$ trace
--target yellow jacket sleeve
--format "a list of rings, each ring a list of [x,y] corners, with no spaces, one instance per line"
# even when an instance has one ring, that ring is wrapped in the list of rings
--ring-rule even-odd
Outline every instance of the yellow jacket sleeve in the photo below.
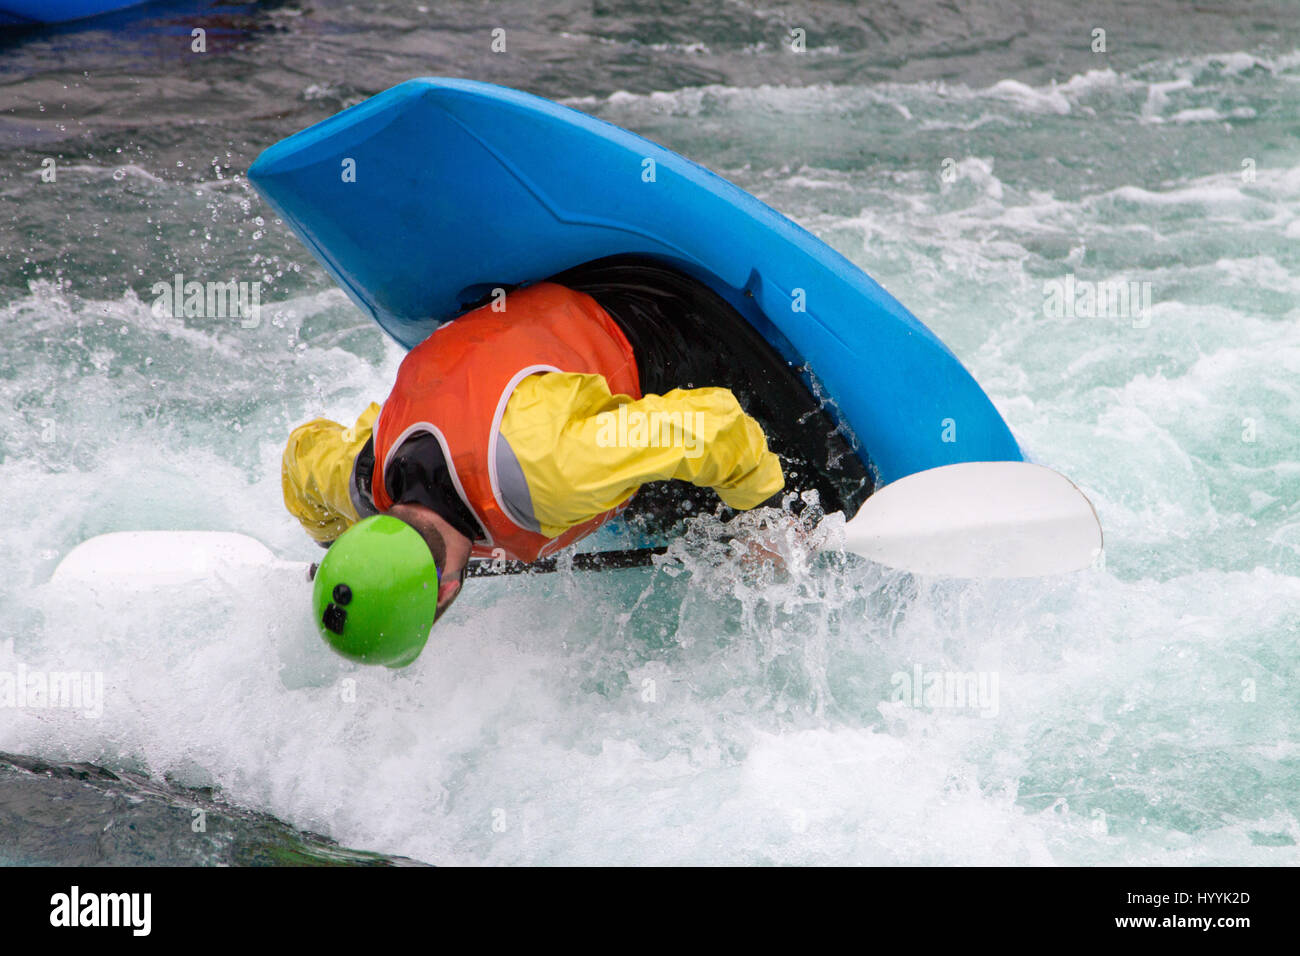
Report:
[[[779,459],[769,450],[761,426],[743,411],[730,389],[714,387],[673,390],[663,395],[647,395],[637,402],[626,395],[611,395],[603,375],[555,372],[525,377],[508,401],[500,431],[517,458],[531,494],[534,514],[544,535],[555,536],[578,523],[626,501],[644,482],[678,479],[714,489],[729,507],[751,509],[785,487]]]
[[[348,492],[354,460],[370,436],[380,409],[380,404],[371,403],[350,429],[328,419],[316,419],[298,427],[291,433],[282,458],[282,490],[286,507],[315,541],[330,543],[359,519]]]

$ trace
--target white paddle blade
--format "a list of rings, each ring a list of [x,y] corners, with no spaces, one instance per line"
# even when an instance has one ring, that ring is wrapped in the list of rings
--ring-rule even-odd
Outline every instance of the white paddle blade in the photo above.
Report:
[[[306,566],[280,560],[261,542],[243,534],[209,531],[139,531],[104,534],[90,539],[75,547],[57,566],[51,580],[54,585],[88,588],[110,587],[129,590],[145,590],[225,577],[232,573],[249,570],[301,569],[305,579]]]
[[[1049,468],[1025,462],[976,462],[942,466],[902,478],[875,492],[845,527],[845,549],[885,565],[924,575],[967,578],[1015,578],[1065,573],[1090,567],[1102,552],[1102,530],[1091,502],[1071,481]]]

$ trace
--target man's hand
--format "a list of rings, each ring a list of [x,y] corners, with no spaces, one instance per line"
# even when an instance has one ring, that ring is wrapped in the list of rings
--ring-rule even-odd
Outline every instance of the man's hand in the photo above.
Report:
[[[741,565],[748,570],[758,570],[764,563],[771,562],[776,570],[786,570],[786,563],[784,555],[777,549],[778,545],[770,539],[749,538],[732,541],[732,547],[738,551]]]

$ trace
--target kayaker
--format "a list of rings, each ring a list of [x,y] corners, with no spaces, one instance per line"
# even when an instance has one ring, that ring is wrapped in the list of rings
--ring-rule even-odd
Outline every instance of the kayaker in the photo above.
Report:
[[[738,511],[778,503],[787,484],[778,450],[801,487],[816,488],[827,510],[853,506],[870,494],[870,481],[835,434],[808,436],[808,418],[822,410],[768,344],[706,285],[662,264],[632,256],[601,260],[506,294],[441,326],[405,357],[384,406],[372,403],[350,428],[319,418],[294,429],[283,455],[284,502],[312,538],[329,548],[316,574],[314,597],[318,627],[334,649],[355,660],[401,667],[418,657],[432,625],[460,595],[471,557],[494,557],[533,562],[581,539],[640,499],[639,518],[661,527],[717,500]]]

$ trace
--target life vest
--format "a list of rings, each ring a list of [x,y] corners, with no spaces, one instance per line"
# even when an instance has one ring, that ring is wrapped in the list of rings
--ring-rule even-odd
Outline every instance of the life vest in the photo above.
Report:
[[[506,405],[517,385],[529,374],[557,371],[604,375],[612,394],[627,394],[635,400],[642,397],[633,351],[620,328],[591,296],[551,283],[540,283],[508,294],[502,307],[485,306],[444,324],[408,353],[400,366],[394,388],[384,404],[374,430],[375,465],[372,480],[373,501],[381,512],[394,504],[384,484],[384,472],[394,452],[414,433],[432,433],[442,446],[454,486],[487,536],[474,544],[474,555],[532,562],[577,541],[623,510],[628,502],[576,525],[553,539],[517,524],[506,509],[496,475],[496,446]]]

